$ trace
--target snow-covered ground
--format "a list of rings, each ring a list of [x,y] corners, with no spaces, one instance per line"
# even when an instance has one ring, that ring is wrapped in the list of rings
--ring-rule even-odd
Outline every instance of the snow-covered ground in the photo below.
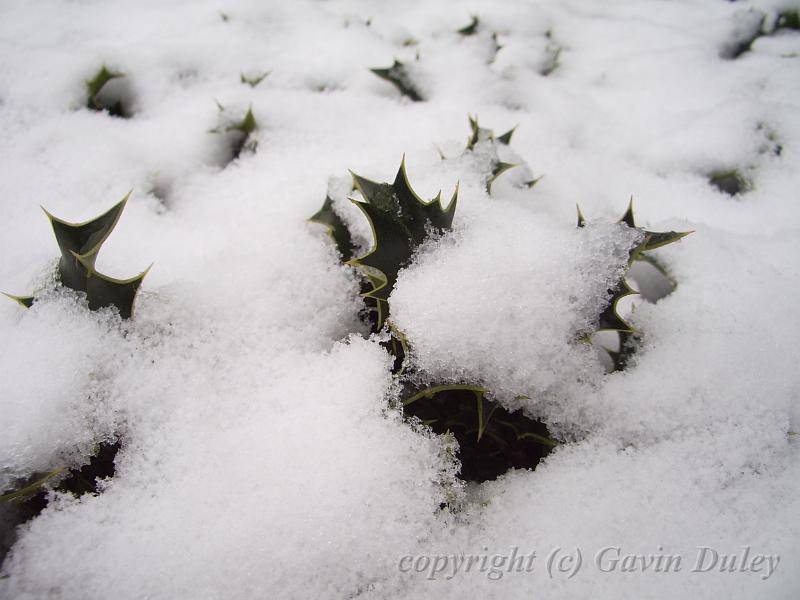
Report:
[[[797,0],[431,1],[43,1],[0,3],[0,290],[17,295],[43,290],[31,309],[0,301],[0,492],[35,472],[84,463],[99,441],[121,439],[115,474],[96,495],[52,494],[46,510],[21,527],[0,579],[2,598],[124,599],[392,598],[796,598],[800,590],[800,397],[797,298],[800,288],[800,35],[777,16],[800,8]],[[425,199],[460,188],[452,231],[425,244],[397,282],[392,298],[392,321],[409,337],[413,365],[433,378],[481,383],[503,404],[543,419],[562,444],[535,470],[516,470],[484,484],[461,484],[448,440],[401,418],[388,354],[359,319],[358,274],[341,263],[324,227],[307,221],[329,194],[364,251],[371,246],[369,225],[353,205],[348,169],[377,181],[392,181],[404,154],[411,185]],[[678,285],[657,303],[634,297],[623,309],[644,338],[628,369],[608,374],[594,347],[575,342],[621,267],[630,242],[615,224],[633,195],[637,222],[655,231],[695,231],[655,253]],[[40,205],[65,221],[85,221],[107,210],[132,190],[128,206],[97,260],[97,270],[116,278],[129,278],[155,263],[142,285],[132,321],[108,311],[90,312],[78,294],[49,285],[59,251]],[[499,134],[517,125],[507,160],[527,164],[498,177],[488,196],[477,168],[480,152],[464,153],[469,113]],[[126,75],[114,81],[131,115],[123,119],[87,109],[87,83],[103,65]],[[250,106],[259,128],[238,158],[230,162],[232,133],[211,133],[242,119]],[[424,101],[413,102],[372,71],[400,60]],[[713,176],[737,172],[745,189],[732,196],[710,183]],[[513,553],[530,557],[521,573],[512,565]],[[475,14],[479,22],[470,36],[459,32]],[[577,202],[589,224],[575,228]],[[456,570],[461,555],[479,560]],[[543,176],[530,190],[520,182]]]

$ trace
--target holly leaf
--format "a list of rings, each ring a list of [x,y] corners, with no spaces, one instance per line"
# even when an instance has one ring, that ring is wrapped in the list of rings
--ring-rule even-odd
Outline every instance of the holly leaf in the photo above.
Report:
[[[268,70],[258,75],[250,77],[246,76],[244,73],[240,73],[240,82],[248,85],[253,88],[257,87],[270,73]]]
[[[487,397],[488,390],[480,386],[465,384],[446,384],[419,389],[407,384],[403,394],[403,410],[407,417],[414,417],[426,424],[437,434],[449,434],[455,437],[459,444],[458,457],[461,463],[461,477],[466,480],[480,482],[495,478],[511,468],[535,468],[538,462],[558,445],[543,422],[527,417],[521,410],[510,412],[497,402]]]
[[[86,82],[88,95],[87,102],[87,108],[96,111],[108,111],[109,115],[126,118],[126,112],[121,98],[109,97],[104,97],[101,93],[108,82],[114,79],[125,77],[123,73],[113,71],[109,69],[104,64],[92,79]]]
[[[35,296],[18,296],[2,292],[5,296],[21,305],[26,308],[30,308],[35,300]]]
[[[38,472],[33,474],[24,481],[17,489],[0,495],[0,502],[22,501],[26,500],[40,492],[46,483],[66,470],[66,467],[61,467],[47,472]]]
[[[242,133],[246,136],[257,130],[257,123],[252,111],[252,107],[249,107],[245,115],[242,120],[226,127],[225,131],[237,131]]]
[[[416,102],[425,100],[422,95],[415,86],[406,66],[395,58],[392,66],[388,68],[375,68],[369,69],[377,76],[393,84],[403,96],[405,96]]]
[[[488,179],[487,178],[486,189],[487,193],[491,194],[492,185],[497,178],[501,175],[507,171],[520,165],[515,164],[500,162],[495,162],[492,169],[491,173]]]
[[[632,250],[631,255],[631,261],[640,259],[641,253],[656,249],[678,241],[684,237],[694,232],[691,231],[683,232],[668,231],[670,232],[654,232],[646,230],[637,226],[635,222],[633,207],[633,199],[631,199],[625,213],[619,221],[620,223],[624,223],[631,228],[638,229],[644,233],[644,237],[641,243]]]
[[[97,310],[101,308],[113,306],[117,308],[122,319],[130,319],[133,314],[133,304],[140,285],[152,266],[150,266],[137,276],[124,280],[115,279],[97,272],[89,262],[83,262],[84,258],[80,256],[76,256],[86,270],[86,290],[89,310]]]
[[[598,331],[603,331],[605,330],[623,332],[634,332],[633,328],[618,314],[618,304],[620,300],[630,295],[639,294],[627,282],[623,275],[616,286],[609,291],[609,299],[599,318],[598,325]]]
[[[88,276],[84,263],[93,267],[98,253],[103,244],[115,227],[125,207],[130,195],[130,191],[124,198],[105,213],[93,219],[80,223],[71,223],[58,218],[43,209],[50,222],[61,253],[61,258],[59,264],[59,274],[62,284],[77,291],[86,291],[86,280]]]
[[[130,191],[124,198],[105,213],[93,219],[80,223],[71,223],[58,218],[43,209],[51,223],[57,243],[61,252],[58,269],[60,283],[64,286],[77,291],[86,293],[90,311],[109,306],[115,306],[124,320],[132,316],[135,296],[150,267],[135,277],[124,280],[111,278],[96,271],[95,264],[97,256],[102,246],[115,227],[130,196]],[[33,303],[33,297],[8,296],[27,307]]]
[[[373,275],[375,286],[365,296],[386,301],[394,287],[399,270],[408,264],[416,247],[428,238],[430,232],[440,232],[450,229],[457,202],[458,187],[447,208],[442,207],[441,194],[426,203],[412,189],[408,181],[404,159],[394,181],[390,184],[374,182],[353,173],[354,182],[364,198],[363,202],[352,200],[368,219],[373,233],[374,245],[368,253],[349,262],[364,267]]]
[[[323,225],[327,228],[327,232],[334,241],[344,263],[348,261],[352,258],[353,251],[352,248],[352,238],[349,230],[345,223],[336,213],[333,209],[333,200],[327,195],[322,208],[309,219],[310,222],[318,223]]]
[[[479,19],[477,15],[472,15],[470,23],[466,26],[462,28],[457,30],[457,34],[458,33],[464,36],[469,36],[474,35],[477,31],[479,24]]]

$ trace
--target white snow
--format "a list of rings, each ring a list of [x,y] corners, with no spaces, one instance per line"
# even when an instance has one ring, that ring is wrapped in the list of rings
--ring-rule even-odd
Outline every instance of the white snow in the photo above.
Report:
[[[418,255],[415,266],[402,271],[390,300],[392,322],[411,342],[412,364],[438,384],[443,382],[478,383],[490,389],[511,410],[519,408],[518,396],[540,399],[562,396],[583,381],[601,378],[594,348],[577,340],[578,333],[591,333],[597,326],[597,319],[608,299],[608,291],[624,270],[630,249],[642,236],[623,224],[590,225],[579,230],[573,221],[560,223],[549,215],[484,197],[471,213],[468,208],[460,213],[460,228],[439,243],[431,244]]]
[[[800,33],[774,29],[778,11],[800,10],[797,0],[618,0],[456,1],[381,3],[353,0],[280,3],[254,0],[142,2],[45,0],[0,5],[0,290],[16,295],[43,290],[31,310],[0,301],[0,492],[31,473],[84,462],[97,441],[121,438],[115,474],[96,496],[52,495],[47,509],[25,525],[2,567],[0,598],[347,598],[795,598],[800,587],[800,395],[797,298],[800,293],[800,117]],[[392,181],[404,154],[411,184],[422,199],[460,191],[452,232],[426,242],[400,275],[392,297],[392,322],[409,337],[412,364],[430,380],[481,383],[502,403],[544,419],[562,443],[535,471],[517,470],[481,485],[459,481],[451,441],[401,419],[388,355],[360,320],[359,277],[341,264],[323,227],[307,222],[329,193],[362,252],[371,246],[370,228],[353,204],[347,169],[376,181]],[[677,286],[657,303],[634,297],[622,307],[644,340],[628,370],[607,374],[594,348],[575,340],[591,326],[636,236],[617,222],[632,195],[638,224],[654,231],[695,231],[655,253]],[[117,278],[132,277],[152,263],[129,322],[107,310],[89,313],[80,297],[51,283],[58,249],[40,205],[59,218],[82,222],[108,209],[133,189],[128,207],[100,253],[97,270]],[[448,577],[397,568],[402,557],[504,553],[537,551],[533,571],[492,578],[477,570]],[[499,177],[487,195],[479,168],[491,155],[486,146],[463,156],[470,113],[498,135],[518,126],[501,158],[526,164]],[[131,119],[87,111],[85,82],[104,64],[124,74]],[[682,555],[681,572],[603,572],[594,558],[606,546],[631,554]],[[729,554],[770,555],[775,571],[692,572],[698,546]],[[242,118],[250,106],[258,123],[258,148],[227,165],[229,141],[209,130]],[[413,103],[368,70],[391,65],[395,58],[406,64],[427,100]],[[753,188],[732,197],[708,184],[711,172],[741,172]],[[583,565],[573,578],[546,570],[554,549],[582,553]],[[729,49],[760,25],[764,34],[735,60]],[[475,36],[458,35],[473,14],[481,19]],[[544,177],[531,189],[518,185],[530,175]],[[240,80],[269,72],[255,88]],[[576,229],[576,203],[589,223]]]

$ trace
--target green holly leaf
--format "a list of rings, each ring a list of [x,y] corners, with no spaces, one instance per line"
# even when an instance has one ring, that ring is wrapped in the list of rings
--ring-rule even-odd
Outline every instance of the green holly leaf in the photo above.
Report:
[[[253,88],[257,87],[270,73],[268,70],[258,75],[251,77],[246,76],[244,73],[240,73],[240,82],[248,85]]]
[[[478,424],[477,437],[476,441],[480,442],[487,428],[492,417],[500,407],[496,402],[491,402],[487,399],[485,397],[484,393],[476,393],[477,422]]]
[[[612,371],[622,371],[628,367],[630,360],[641,340],[641,332],[619,331],[619,350],[612,350],[608,348],[603,348],[611,359],[612,363]]]
[[[407,417],[415,417],[432,428],[436,434],[451,434],[458,440],[462,479],[480,482],[495,478],[510,468],[535,468],[540,459],[548,454],[558,443],[551,436],[546,426],[540,421],[529,418],[521,411],[510,412],[497,402],[486,397],[489,390],[480,386],[465,384],[447,384],[418,389],[407,384],[402,397],[403,410]]]
[[[17,296],[2,292],[5,296],[21,305],[26,308],[30,308],[36,298],[32,296]]]
[[[87,81],[87,86],[89,94],[90,100],[96,97],[107,83],[113,79],[117,78],[124,77],[123,73],[113,71],[109,70],[105,64],[101,68],[91,80]]]
[[[516,125],[515,127],[511,129],[505,133],[497,137],[496,140],[500,143],[504,145],[509,145],[512,137],[516,129]]]
[[[645,238],[640,249],[640,253],[653,250],[678,241],[689,234],[693,233],[693,231],[681,232],[670,231],[668,232],[651,232],[647,231]],[[639,255],[636,260],[640,260]]]
[[[493,32],[491,38],[493,47],[492,50],[492,58],[488,61],[490,65],[496,59],[496,55],[498,54],[500,50],[505,47],[499,42],[499,32]]]
[[[545,175],[540,175],[540,176],[530,180],[524,182],[524,185],[529,189],[533,188],[544,176]]]
[[[381,344],[394,359],[392,369],[392,373],[398,377],[402,376],[406,369],[406,364],[405,360],[408,353],[408,341],[405,335],[394,326],[391,322],[387,322],[390,338]]]
[[[88,264],[93,267],[98,253],[103,244],[115,227],[130,196],[130,191],[124,198],[105,213],[94,219],[81,223],[70,223],[56,217],[43,209],[51,223],[61,254],[59,265],[59,273],[62,284],[77,291],[86,291],[86,280],[88,276],[84,263]]]
[[[516,130],[516,126],[499,136],[495,136],[494,131],[490,129],[480,127],[478,117],[468,116],[471,132],[467,145],[467,150],[473,150],[477,142],[486,141],[492,142],[496,141],[504,145],[509,145],[513,135]]]
[[[24,501],[39,493],[48,482],[58,475],[65,471],[67,467],[61,467],[47,472],[38,472],[33,474],[24,481],[17,489],[0,495],[0,502]]]
[[[93,78],[86,82],[88,95],[87,102],[87,108],[96,111],[107,111],[110,115],[124,118],[128,116],[121,98],[104,98],[101,93],[108,82],[114,79],[125,77],[123,73],[112,71],[104,64]]]
[[[102,246],[115,227],[130,196],[130,191],[123,199],[106,212],[96,218],[80,223],[71,223],[58,218],[43,209],[51,224],[61,255],[58,266],[58,276],[61,284],[73,290],[86,293],[90,311],[109,306],[115,306],[123,319],[129,319],[132,315],[135,296],[149,268],[134,278],[123,280],[115,279],[98,273],[94,268],[97,256]],[[30,296],[14,296],[5,294],[27,308],[31,306],[35,298]]]
[[[544,62],[539,72],[542,76],[546,77],[553,73],[560,65],[559,59],[562,49],[561,47],[550,42],[545,49],[546,57]]]
[[[468,429],[476,433],[476,438],[479,442],[492,416],[498,405],[491,406],[484,397],[488,390],[479,386],[460,384],[448,384],[446,385],[434,386],[420,390],[402,401],[402,406],[407,407],[417,402],[432,401],[438,396],[450,392],[468,392],[474,397],[475,405],[471,411],[473,415],[472,422],[468,425]]]
[[[665,232],[652,232],[639,227],[635,223],[633,207],[633,199],[631,199],[624,215],[618,222],[625,223],[628,227],[640,230],[644,233],[644,237],[641,243],[632,250],[631,255],[631,261],[635,260],[639,260],[642,253],[653,250],[678,241],[693,232],[677,232],[673,231]]]
[[[0,503],[7,503],[3,510],[3,538],[0,550],[0,562],[4,553],[17,540],[16,531],[17,526],[29,521],[37,516],[48,504],[47,491],[51,489],[61,493],[69,493],[79,497],[87,493],[97,494],[100,490],[97,479],[111,477],[115,474],[115,458],[121,443],[100,442],[96,448],[88,463],[80,467],[69,468],[65,466],[46,472],[37,472],[19,482],[16,487],[0,496]]]
[[[585,227],[586,223],[584,216],[581,211],[580,207],[576,203],[577,213],[577,228],[581,228]]]
[[[620,218],[619,222],[624,223],[631,228],[636,228],[634,217],[633,206],[633,199],[631,198],[628,206],[625,212],[621,218]]]
[[[468,114],[468,118],[471,131],[467,144],[467,150],[469,151],[473,150],[478,143],[482,141],[494,141],[494,132],[490,129],[482,128],[479,126],[478,117],[473,117]]]
[[[327,195],[322,208],[309,219],[310,222],[318,223],[323,225],[327,228],[327,232],[334,241],[344,263],[348,261],[352,258],[353,251],[352,248],[352,240],[350,232],[346,225],[333,209],[333,200]]]
[[[234,122],[227,125],[214,128],[209,131],[210,133],[221,134],[229,134],[231,160],[235,160],[241,155],[243,151],[254,152],[257,148],[258,143],[255,134],[258,129],[258,125],[256,120],[252,111],[252,107],[249,107],[243,118],[239,121]],[[215,101],[221,113],[226,109],[217,101]]]
[[[624,275],[619,281],[615,287],[609,290],[609,299],[599,318],[598,325],[598,331],[602,331],[606,330],[622,332],[634,332],[633,328],[619,315],[617,308],[620,300],[630,295],[639,294],[626,281]]]
[[[708,175],[709,184],[718,190],[730,196],[737,196],[753,189],[753,184],[743,175],[737,169],[729,170],[714,171]]]
[[[90,261],[81,256],[74,255],[86,270],[86,290],[89,309],[94,310],[112,306],[116,307],[119,311],[121,318],[128,319],[132,317],[134,300],[142,281],[149,271],[152,265],[135,277],[123,280],[115,279],[99,273],[94,269]]]
[[[471,132],[467,142],[466,152],[474,151],[477,145],[481,143],[509,145],[516,128],[512,128],[500,136],[495,136],[493,130],[480,127],[477,117],[468,116]],[[487,193],[491,194],[492,185],[497,178],[508,170],[522,165],[519,164],[507,163],[500,160],[495,156],[489,161],[485,184]],[[541,177],[525,182],[525,185],[529,188],[533,187]]]
[[[231,125],[224,130],[228,132],[233,131],[237,131],[242,133],[247,136],[254,132],[257,128],[257,123],[252,111],[252,107],[249,107],[245,115],[242,120]]]
[[[457,188],[447,208],[442,207],[441,194],[426,203],[412,189],[408,181],[404,159],[394,181],[390,184],[374,182],[353,173],[354,182],[364,198],[363,202],[353,201],[368,219],[373,233],[374,245],[368,253],[349,262],[368,268],[377,285],[365,295],[380,300],[387,300],[395,284],[399,270],[407,265],[416,247],[427,239],[430,231],[441,232],[451,227],[457,201]]]
[[[457,34],[458,33],[464,36],[470,36],[476,34],[479,24],[479,17],[472,14],[470,23],[466,26],[462,28],[457,30]]]
[[[413,101],[423,101],[424,97],[415,86],[406,66],[395,58],[392,66],[388,68],[373,68],[369,70],[379,77],[393,84],[401,94],[409,98]]]
[[[618,302],[627,296],[639,293],[628,285],[624,273],[615,286],[609,290],[609,300],[603,308],[598,320],[598,331],[616,331],[619,335],[619,350],[612,350],[604,348],[613,362],[614,370],[620,370],[626,367],[630,357],[635,350],[640,333],[635,330],[618,312]],[[632,198],[625,212],[619,221],[632,229],[636,229],[643,234],[641,241],[631,249],[628,262],[629,267],[636,261],[645,261],[653,265],[663,273],[663,267],[652,257],[644,253],[678,241],[692,232],[654,232],[646,230],[637,226],[635,221]],[[578,206],[578,228],[585,227],[586,221]]]
[[[776,22],[776,29],[787,29],[796,31],[800,30],[800,10],[787,10],[781,13],[780,13]]]
[[[507,171],[521,165],[517,164],[506,163],[499,161],[494,163],[491,173],[486,183],[486,190],[488,194],[491,194],[492,185],[497,178],[501,175]]]
[[[90,311],[109,306],[115,306],[124,320],[132,316],[134,298],[150,267],[135,277],[124,280],[115,279],[101,274],[95,270],[96,258],[102,246],[115,227],[130,196],[130,191],[122,200],[105,213],[94,219],[81,223],[70,223],[54,216],[45,210],[53,228],[54,234],[61,252],[58,270],[60,283],[73,290],[86,293]]]
[[[473,392],[486,393],[488,389],[478,386],[462,384],[456,384],[452,385],[443,385],[435,386],[419,389],[410,388],[411,392],[406,394],[406,397],[401,401],[401,405],[405,407],[425,399],[431,399],[437,394],[445,391],[454,390],[465,390]]]

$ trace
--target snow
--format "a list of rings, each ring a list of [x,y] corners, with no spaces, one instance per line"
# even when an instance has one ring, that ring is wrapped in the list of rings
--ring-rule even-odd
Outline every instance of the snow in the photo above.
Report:
[[[562,397],[581,380],[600,379],[595,352],[591,345],[576,341],[576,332],[591,333],[597,326],[597,319],[608,299],[608,290],[623,272],[632,246],[642,238],[639,233],[622,224],[612,223],[576,228],[574,221],[561,223],[547,215],[484,197],[483,203],[461,212],[461,227],[457,233],[420,251],[414,266],[402,272],[390,300],[392,321],[412,343],[412,364],[436,383],[472,381],[491,389],[511,411],[519,407],[518,396],[541,399]]]
[[[6,330],[4,341],[13,352],[7,352],[1,364],[0,378],[6,382],[15,382],[5,389],[3,404],[3,436],[0,442],[4,459],[4,469],[0,481],[4,488],[16,477],[26,476],[35,471],[48,471],[63,463],[80,458],[80,454],[89,451],[97,433],[108,429],[107,386],[115,369],[114,361],[108,360],[119,340],[118,329],[108,314],[100,317],[90,314],[63,293],[55,292],[51,300],[38,303],[31,310],[35,317],[22,320],[17,326]],[[81,364],[96,365],[91,369],[80,369]]]
[[[0,598],[465,598],[595,597],[794,598],[799,588],[800,399],[795,298],[800,291],[800,212],[796,205],[800,135],[800,33],[775,27],[778,11],[800,10],[797,0],[623,0],[604,3],[576,0],[369,3],[362,0],[275,2],[110,2],[48,0],[0,6],[0,217],[0,290],[13,294],[40,293],[31,310],[0,301],[0,487],[6,491],[19,477],[85,461],[97,442],[122,439],[114,474],[96,495],[51,494],[48,508],[23,526],[2,568]],[[421,245],[391,295],[391,321],[410,340],[410,364],[428,382],[456,381],[485,385],[494,399],[544,420],[563,443],[534,470],[517,470],[480,485],[459,481],[452,440],[402,420],[389,356],[360,320],[359,275],[341,263],[323,227],[306,222],[329,194],[362,252],[371,247],[371,229],[354,205],[348,170],[377,181],[392,181],[404,155],[411,184],[422,199],[460,191],[452,230]],[[576,340],[592,327],[637,235],[617,222],[632,195],[637,222],[651,231],[695,231],[654,253],[676,285],[666,297],[627,299],[620,310],[642,334],[641,347],[625,371],[607,373],[595,347]],[[84,221],[108,209],[133,189],[129,203],[98,257],[97,269],[115,278],[132,277],[153,262],[128,322],[108,310],[89,313],[82,298],[51,281],[58,250],[40,207],[67,221]],[[477,570],[448,577],[397,568],[401,557],[509,553],[537,551],[533,571],[492,578]],[[133,114],[126,120],[87,110],[85,84],[103,64],[126,75],[118,84]],[[594,558],[606,546],[632,554],[676,554],[685,558],[681,572],[602,572]],[[779,556],[775,571],[691,572],[695,556],[703,545],[722,553]],[[209,131],[241,120],[251,107],[258,125],[257,148],[230,162],[231,137]],[[396,58],[407,66],[426,101],[413,102],[368,69],[389,67]],[[498,135],[516,126],[511,145],[464,152],[470,114]],[[572,577],[546,571],[547,557],[556,549],[583,552],[583,567]],[[736,171],[752,185],[733,197],[708,184],[713,173]],[[496,152],[503,161],[526,163],[500,176],[487,194],[483,168]],[[765,33],[736,59],[730,50],[759,28]],[[458,35],[473,14],[480,18],[475,35]],[[577,203],[588,226],[575,228]],[[240,81],[268,73],[256,87]],[[543,174],[531,190],[520,184]]]

